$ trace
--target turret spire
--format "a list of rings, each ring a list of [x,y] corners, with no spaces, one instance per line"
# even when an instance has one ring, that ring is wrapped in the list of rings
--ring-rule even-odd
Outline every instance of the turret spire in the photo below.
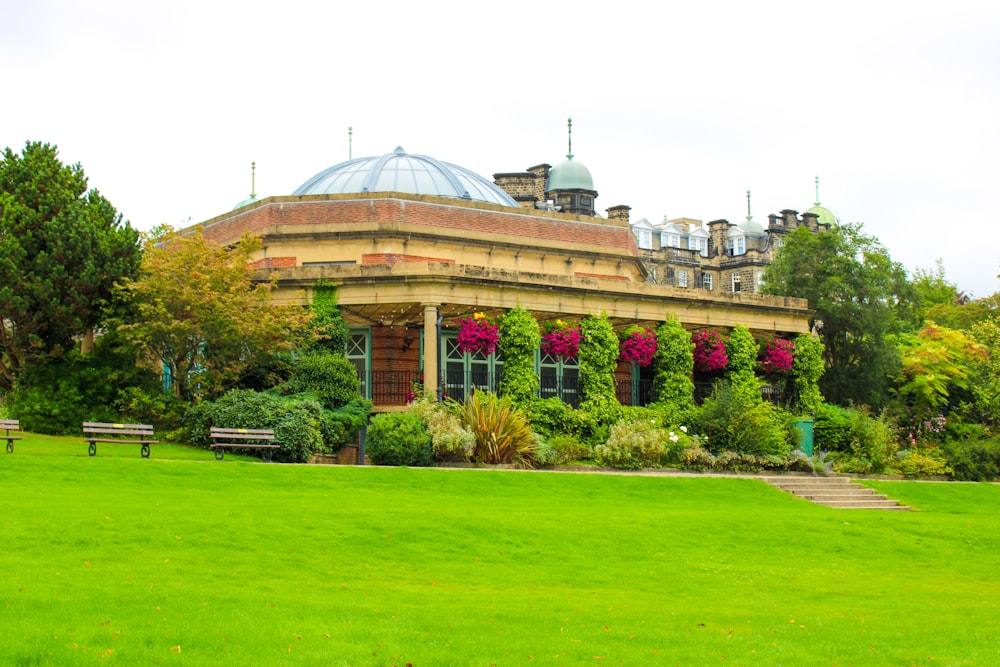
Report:
[[[250,199],[256,199],[255,190],[255,165],[256,167],[255,161],[252,161],[252,184],[251,188]]]
[[[572,143],[572,119],[571,116],[568,120],[568,150],[567,159],[573,160]]]
[[[820,206],[819,193],[819,178],[818,174],[815,178],[815,200],[814,204],[817,208]]]
[[[746,191],[747,201],[747,218],[746,216],[747,221],[752,221],[751,208],[751,192],[749,189]]]
[[[353,130],[352,126],[348,126],[349,144],[349,160],[352,159],[352,144]]]

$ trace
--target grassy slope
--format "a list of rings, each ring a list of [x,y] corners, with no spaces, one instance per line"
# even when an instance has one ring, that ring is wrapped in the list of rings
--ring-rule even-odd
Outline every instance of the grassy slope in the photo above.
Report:
[[[0,664],[322,664],[326,665],[691,664],[801,665],[1000,664],[1000,487],[996,485],[877,483],[920,511],[903,513],[833,510],[811,505],[752,480],[263,465],[234,461],[140,460],[130,445],[121,456],[86,457],[86,444],[69,440],[69,451],[27,443],[0,459],[0,628]]]

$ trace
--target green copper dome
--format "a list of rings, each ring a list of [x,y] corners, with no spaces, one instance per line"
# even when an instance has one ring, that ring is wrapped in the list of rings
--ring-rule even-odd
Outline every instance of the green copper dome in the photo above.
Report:
[[[575,161],[570,158],[549,170],[547,191],[568,190],[595,190],[593,180],[588,168],[581,163]]]
[[[828,209],[820,205],[819,196],[819,176],[815,176],[815,199],[814,206],[810,208],[805,212],[808,214],[813,214],[817,216],[819,224],[833,225],[838,223],[837,217]]]
[[[815,214],[818,218],[818,224],[827,224],[832,225],[837,223],[837,217],[828,209],[819,205],[815,205],[807,210],[806,213],[811,214]]]
[[[251,195],[250,197],[236,204],[233,208],[234,211],[257,202],[258,200],[257,196]]]

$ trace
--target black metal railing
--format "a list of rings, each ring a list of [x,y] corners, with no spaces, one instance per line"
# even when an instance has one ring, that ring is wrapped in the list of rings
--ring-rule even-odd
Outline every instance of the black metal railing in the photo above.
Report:
[[[635,379],[624,382],[619,382],[616,388],[616,396],[620,404],[624,406],[644,406],[648,405],[656,400],[656,393],[651,379]]]
[[[552,375],[548,375],[540,377],[539,396],[544,399],[554,397],[559,398],[569,405],[575,408],[579,406],[580,399],[578,383],[578,379],[569,377],[560,378]]]
[[[419,380],[419,374],[408,371],[369,371],[366,378],[359,374],[362,396],[370,397],[375,405],[404,405],[413,398],[413,391],[416,384]]]

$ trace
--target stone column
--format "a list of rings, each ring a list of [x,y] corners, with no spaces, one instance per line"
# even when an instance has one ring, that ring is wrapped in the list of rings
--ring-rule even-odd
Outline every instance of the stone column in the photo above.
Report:
[[[424,365],[423,363],[424,389],[433,395],[437,396],[439,378],[438,335],[437,321],[438,317],[438,304],[428,304],[424,303],[423,347]]]

